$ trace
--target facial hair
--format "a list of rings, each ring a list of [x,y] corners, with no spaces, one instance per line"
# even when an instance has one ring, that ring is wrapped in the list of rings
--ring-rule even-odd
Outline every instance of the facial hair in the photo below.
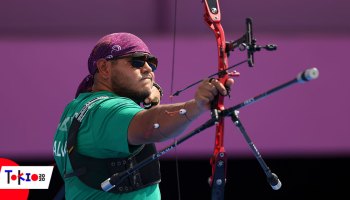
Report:
[[[120,96],[129,98],[136,102],[136,103],[140,103],[144,101],[151,93],[149,90],[136,90],[131,88],[127,86],[128,83],[119,80],[117,76],[114,76],[111,81],[112,83],[112,91],[116,94]]]

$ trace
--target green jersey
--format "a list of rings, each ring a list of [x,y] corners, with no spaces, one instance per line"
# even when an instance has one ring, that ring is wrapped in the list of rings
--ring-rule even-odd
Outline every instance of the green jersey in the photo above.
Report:
[[[129,125],[133,117],[139,112],[143,110],[140,106],[130,99],[118,96],[110,92],[103,91],[91,93],[82,93],[77,98],[67,105],[61,118],[54,138],[53,151],[55,161],[62,177],[66,174],[73,172],[67,151],[67,141],[69,128],[74,117],[80,112],[86,103],[97,97],[108,96],[109,98],[99,100],[92,104],[87,114],[82,121],[77,138],[77,142],[76,149],[80,154],[96,158],[123,158],[131,155],[133,149],[130,149],[127,134]],[[105,192],[101,190],[97,190],[90,187],[81,182],[78,177],[74,176],[68,178],[64,178],[65,188],[65,195],[66,199],[113,199],[142,200],[157,200],[161,199],[160,192],[158,184],[152,185],[142,189],[127,193],[119,194]]]

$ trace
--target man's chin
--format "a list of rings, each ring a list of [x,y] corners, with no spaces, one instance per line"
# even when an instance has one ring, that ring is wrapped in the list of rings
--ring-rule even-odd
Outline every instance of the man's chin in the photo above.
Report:
[[[153,86],[153,81],[150,79],[143,79],[142,81],[146,84],[144,86],[150,89],[151,90]]]
[[[152,91],[144,91],[140,92],[137,96],[134,96],[133,100],[138,103],[140,103],[144,102],[144,100],[150,96],[151,92]]]

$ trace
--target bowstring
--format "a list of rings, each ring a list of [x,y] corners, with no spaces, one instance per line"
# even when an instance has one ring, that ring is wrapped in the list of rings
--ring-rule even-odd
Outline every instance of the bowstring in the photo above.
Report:
[[[173,38],[172,47],[173,45],[172,54],[172,62],[171,79],[171,83],[170,94],[173,94],[173,91],[175,76],[174,77],[175,71],[175,64],[176,44],[176,40],[177,16],[177,0],[175,0],[174,21],[173,19]],[[177,182],[177,187],[178,199],[181,200],[180,180],[179,171],[179,164],[178,159],[177,146],[175,146],[175,162]],[[172,98],[170,98],[170,102],[172,103]],[[176,142],[176,138],[174,138],[174,143]]]

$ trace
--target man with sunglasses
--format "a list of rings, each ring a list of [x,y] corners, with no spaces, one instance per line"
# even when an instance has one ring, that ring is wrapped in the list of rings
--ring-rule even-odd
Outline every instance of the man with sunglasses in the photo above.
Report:
[[[200,115],[210,109],[211,102],[216,95],[227,95],[227,90],[221,83],[214,79],[208,79],[201,82],[193,98],[186,102],[164,105],[157,105],[148,110],[139,106],[141,102],[151,103],[154,98],[159,100],[162,92],[161,88],[154,81],[154,72],[157,68],[158,62],[157,58],[151,54],[145,43],[135,35],[128,33],[114,33],[102,37],[93,48],[88,60],[88,67],[90,74],[83,80],[78,89],[76,98],[68,104],[63,113],[55,137],[53,147],[54,157],[61,175],[64,179],[66,199],[161,199],[159,188],[160,176],[159,161],[154,161],[132,174],[119,185],[108,192],[101,190],[100,184],[114,174],[122,172],[156,152],[154,143],[164,141],[175,137],[182,133],[191,122]],[[233,83],[233,79],[227,79],[226,87],[230,87]]]

